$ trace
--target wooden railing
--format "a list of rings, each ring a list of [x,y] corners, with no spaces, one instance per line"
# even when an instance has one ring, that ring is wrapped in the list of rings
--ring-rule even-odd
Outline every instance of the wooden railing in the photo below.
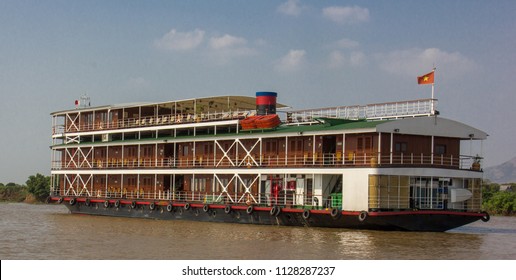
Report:
[[[159,158],[103,159],[83,160],[76,162],[68,159],[68,162],[54,161],[52,164],[52,170],[71,169],[128,169],[137,168],[141,169],[154,168],[237,168],[269,167],[270,168],[278,168],[321,167],[424,167],[441,167],[461,169],[467,169],[480,171],[480,166],[475,164],[479,159],[471,156],[440,155],[414,154],[380,155],[372,153],[354,153],[344,156],[339,153],[316,154],[306,153],[301,155],[296,155],[287,157],[273,154],[269,154],[248,156],[215,158],[212,156],[201,156],[175,159],[173,158]]]

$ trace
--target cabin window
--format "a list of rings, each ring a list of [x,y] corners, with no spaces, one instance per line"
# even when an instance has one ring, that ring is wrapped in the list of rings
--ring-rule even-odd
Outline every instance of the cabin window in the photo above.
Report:
[[[183,156],[188,156],[188,145],[184,145],[183,148]]]
[[[439,144],[435,146],[435,154],[438,155],[442,155],[446,154],[446,145],[441,145]]]
[[[266,142],[265,149],[267,153],[276,153],[277,145],[278,144],[274,141],[272,142]]]
[[[407,143],[405,142],[396,142],[395,145],[395,152],[399,153],[403,153],[407,152]]]
[[[372,148],[372,137],[359,137],[357,140],[357,150],[360,151],[364,151],[371,150]]]

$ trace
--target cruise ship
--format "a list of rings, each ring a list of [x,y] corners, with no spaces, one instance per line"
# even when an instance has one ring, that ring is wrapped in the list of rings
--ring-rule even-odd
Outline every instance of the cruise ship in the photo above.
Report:
[[[471,154],[473,143],[487,139],[485,132],[460,122],[441,117],[436,108],[436,98],[373,104],[296,110],[278,102],[277,92],[257,92],[250,96],[218,96],[152,103],[138,103],[90,107],[87,96],[78,101],[75,108],[52,113],[51,178],[51,193],[48,203],[62,203],[73,213],[155,219],[291,226],[410,231],[446,231],[478,220],[489,221],[489,215],[481,210],[482,154]]]

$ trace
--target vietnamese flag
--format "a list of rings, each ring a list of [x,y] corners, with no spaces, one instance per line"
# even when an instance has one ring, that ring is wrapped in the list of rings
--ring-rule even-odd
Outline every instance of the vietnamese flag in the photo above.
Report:
[[[434,71],[431,72],[422,76],[417,77],[418,84],[433,84],[434,82]]]

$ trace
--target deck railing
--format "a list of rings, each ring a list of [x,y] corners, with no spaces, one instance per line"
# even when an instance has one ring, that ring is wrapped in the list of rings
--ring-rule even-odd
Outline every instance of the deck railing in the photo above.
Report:
[[[268,155],[243,156],[239,158],[233,157],[216,158],[203,156],[198,156],[194,158],[183,158],[179,159],[167,158],[116,159],[100,160],[101,159],[87,160],[83,159],[79,161],[68,160],[67,162],[59,161],[52,162],[52,169],[57,170],[68,169],[72,170],[77,169],[153,169],[180,168],[249,168],[258,167],[281,168],[320,167],[421,167],[437,167],[478,170],[474,163],[478,162],[478,158],[471,156],[467,156],[416,154],[385,154],[379,155],[375,153],[352,153],[345,156],[339,153],[328,153],[324,154],[307,154],[290,156],[288,157],[270,154]]]
[[[287,122],[290,124],[314,122],[315,118],[334,118],[354,120],[363,119],[386,119],[433,115],[435,107],[436,99],[422,99],[416,100],[384,103],[363,105],[349,106],[344,106],[314,109],[292,111],[288,113]]]
[[[212,112],[197,114],[170,114],[154,116],[150,116],[137,118],[127,118],[122,120],[79,124],[75,123],[66,125],[58,125],[54,126],[52,131],[53,135],[58,134],[67,133],[82,132],[117,129],[156,126],[179,124],[194,123],[213,121],[218,121],[242,119],[248,116],[253,116],[256,112],[254,111],[246,110],[244,111]]]
[[[195,191],[159,191],[155,192],[142,190],[138,191],[134,190],[130,190],[117,188],[116,190],[106,191],[105,188],[82,191],[74,188],[62,189],[55,187],[51,191],[51,195],[63,197],[81,197],[93,199],[110,200],[138,200],[163,201],[181,203],[191,203],[215,205],[237,205],[270,206],[276,205],[289,208],[321,209],[336,208],[341,209],[346,207],[343,204],[341,195],[331,194],[325,197],[321,195],[316,195],[296,194],[294,190],[282,190],[276,196],[269,193],[211,193]],[[394,209],[398,210],[411,209],[425,209],[444,210],[448,209],[465,210],[474,210],[478,211],[480,208],[479,201],[470,201],[458,204],[451,205],[445,204],[445,200],[440,197],[418,197],[412,200],[407,196],[397,197],[393,196],[388,198],[369,197],[369,208],[374,210],[385,209]]]
[[[107,191],[104,189],[80,190],[75,188],[61,189],[54,187],[51,191],[51,196],[74,197],[81,197],[93,199],[139,200],[167,201],[197,203],[202,204],[218,204],[223,205],[227,204],[238,205],[270,206],[277,205],[284,207],[300,207],[313,209],[334,208],[332,207],[342,208],[342,201],[331,196],[325,198],[320,195],[313,195],[297,194],[291,190],[287,190],[281,191],[276,195],[261,193],[213,193],[190,191],[160,191],[154,192],[141,190],[139,191],[134,190],[130,191],[118,188],[116,191]]]

